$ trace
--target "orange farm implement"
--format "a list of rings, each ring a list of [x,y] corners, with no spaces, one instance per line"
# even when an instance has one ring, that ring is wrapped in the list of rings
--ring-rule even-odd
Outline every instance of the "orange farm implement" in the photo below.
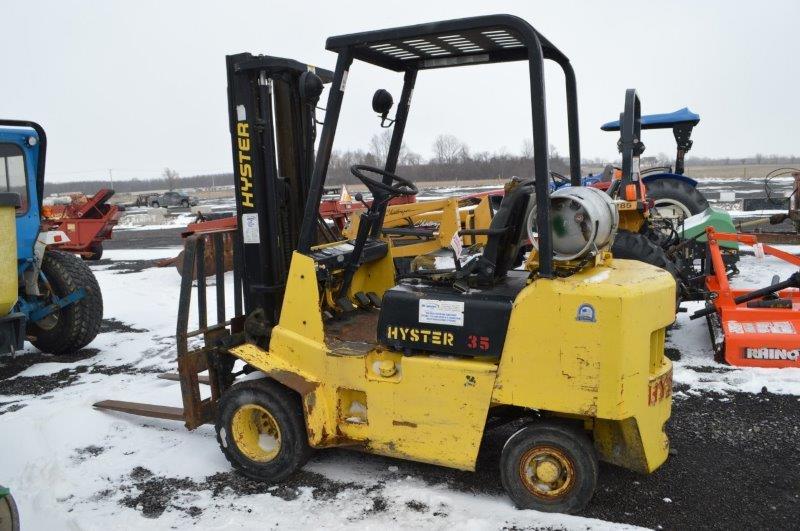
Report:
[[[706,307],[694,313],[690,319],[706,316],[717,357],[731,365],[769,368],[800,367],[800,278],[800,271],[794,273],[785,280],[774,279],[770,286],[753,290],[731,288],[719,246],[719,241],[729,241],[754,246],[757,256],[768,255],[778,258],[800,268],[800,257],[758,242],[756,235],[717,233],[710,226],[707,231],[711,271],[705,280],[709,295]]]

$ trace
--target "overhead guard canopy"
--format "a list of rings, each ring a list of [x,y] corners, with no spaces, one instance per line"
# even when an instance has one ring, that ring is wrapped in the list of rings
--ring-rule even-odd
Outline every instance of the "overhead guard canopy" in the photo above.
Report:
[[[522,19],[511,15],[491,15],[430,23],[329,37],[326,42],[326,49],[337,52],[348,48],[353,58],[395,71],[419,70],[460,65],[528,60],[528,40],[523,36],[533,31],[539,40],[544,58],[555,60],[560,63],[569,61],[554,45]]]
[[[652,129],[671,128],[677,125],[690,125],[694,126],[698,124],[700,120],[700,116],[692,112],[686,107],[671,113],[645,115],[641,117],[641,129]],[[620,125],[620,120],[615,120],[602,125],[600,130],[607,131],[619,131]]]
[[[325,48],[338,54],[332,89],[328,94],[325,121],[321,134],[298,246],[298,252],[308,253],[315,243],[316,229],[315,220],[330,160],[344,92],[354,59],[404,74],[403,89],[397,107],[391,141],[384,166],[385,171],[393,173],[396,169],[417,74],[420,70],[525,60],[528,64],[534,156],[533,165],[537,207],[537,226],[550,228],[548,148],[543,59],[552,60],[561,66],[565,80],[571,183],[579,186],[581,178],[577,96],[575,75],[568,58],[526,21],[516,16],[500,14],[443,21],[329,37]],[[538,275],[547,278],[553,276],[552,243],[545,231],[540,237],[540,259]],[[385,204],[378,217],[381,221],[385,213]],[[372,230],[377,233],[381,223],[376,223]]]

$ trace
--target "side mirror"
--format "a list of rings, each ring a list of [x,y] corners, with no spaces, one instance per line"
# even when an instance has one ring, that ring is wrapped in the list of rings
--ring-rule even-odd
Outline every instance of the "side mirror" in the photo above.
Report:
[[[381,116],[382,121],[386,120],[387,116],[393,105],[393,98],[387,90],[383,89],[377,89],[373,96],[372,103],[372,109]]]

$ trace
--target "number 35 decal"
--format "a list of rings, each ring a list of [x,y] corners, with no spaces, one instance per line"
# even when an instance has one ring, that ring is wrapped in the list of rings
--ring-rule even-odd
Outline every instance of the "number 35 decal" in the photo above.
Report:
[[[483,336],[469,335],[467,338],[467,347],[474,350],[479,349],[485,351],[489,350],[490,346],[490,342],[489,337]]]

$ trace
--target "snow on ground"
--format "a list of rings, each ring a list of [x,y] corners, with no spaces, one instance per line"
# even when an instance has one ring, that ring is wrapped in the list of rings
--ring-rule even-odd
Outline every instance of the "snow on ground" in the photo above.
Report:
[[[0,396],[0,423],[3,435],[0,456],[0,481],[13,487],[25,529],[84,529],[215,528],[373,528],[494,529],[502,527],[552,527],[572,529],[631,528],[599,520],[516,510],[502,493],[476,493],[453,485],[445,472],[429,472],[440,469],[342,451],[320,452],[289,486],[257,487],[229,471],[230,467],[219,450],[211,427],[205,426],[190,434],[178,423],[95,410],[91,404],[107,398],[181,406],[178,383],[157,379],[156,373],[175,370],[175,321],[180,277],[174,268],[125,269],[125,261],[173,257],[179,248],[108,251],[103,264],[93,267],[104,294],[106,320],[116,325],[93,341],[94,356],[69,362],[37,363],[1,385],[1,393],[20,381],[64,374],[65,384],[36,395]],[[704,320],[689,321],[687,313],[681,313],[667,345],[681,350],[681,359],[675,362],[675,383],[689,385],[685,393],[704,391],[757,393],[766,386],[770,392],[800,395],[800,369],[738,369],[715,364]],[[740,285],[760,285],[774,272],[785,278],[792,270],[776,260],[744,256],[741,262]],[[214,308],[214,288],[208,290],[210,308]],[[31,346],[23,356],[37,356]]]
[[[173,214],[166,212],[166,209],[143,209],[137,209],[127,210],[116,225],[115,230],[157,230],[184,227],[196,220],[197,215],[190,212],[182,212]]]

